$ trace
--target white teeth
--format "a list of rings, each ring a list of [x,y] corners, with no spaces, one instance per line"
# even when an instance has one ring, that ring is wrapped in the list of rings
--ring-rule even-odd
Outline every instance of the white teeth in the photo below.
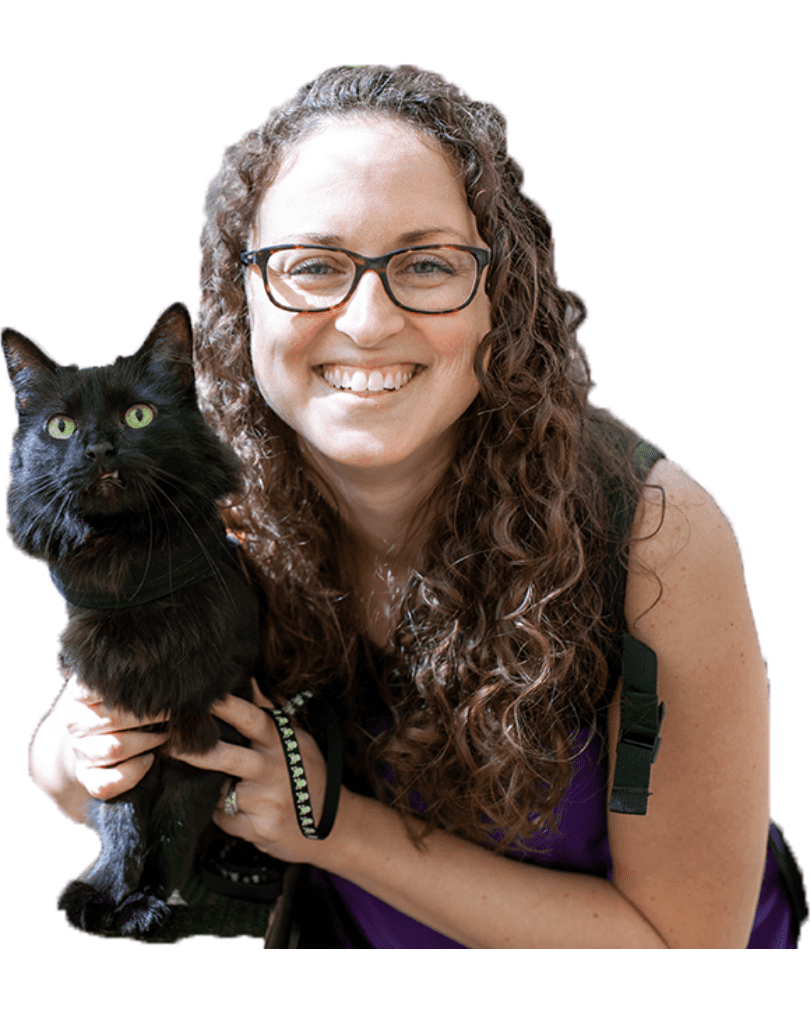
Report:
[[[414,371],[403,372],[402,370],[384,372],[380,370],[369,371],[339,367],[323,368],[323,377],[333,388],[349,390],[358,393],[400,389],[412,379]]]

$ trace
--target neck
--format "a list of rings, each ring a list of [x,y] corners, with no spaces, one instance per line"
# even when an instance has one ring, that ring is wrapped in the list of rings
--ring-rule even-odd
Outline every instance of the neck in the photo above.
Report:
[[[409,460],[391,465],[367,468],[344,465],[324,457],[311,447],[306,447],[306,455],[314,466],[316,476],[324,480],[337,501],[336,506],[345,523],[356,539],[362,565],[387,560],[399,567],[406,567],[413,562],[424,541],[424,531],[419,516],[420,508],[441,479],[450,457],[449,453],[431,453],[418,462]]]

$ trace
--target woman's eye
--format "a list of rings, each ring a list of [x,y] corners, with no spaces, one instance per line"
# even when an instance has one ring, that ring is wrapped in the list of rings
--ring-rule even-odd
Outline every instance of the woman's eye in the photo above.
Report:
[[[56,415],[50,419],[47,425],[47,431],[51,437],[62,440],[70,438],[76,431],[76,425],[73,419],[64,415]]]
[[[124,419],[126,423],[130,428],[137,429],[146,427],[154,420],[155,414],[152,408],[145,404],[137,404],[129,409],[125,414]]]
[[[334,269],[330,265],[321,261],[310,261],[305,263],[295,265],[289,269],[287,273],[294,276],[303,275],[320,275],[328,273]]]
[[[403,266],[403,270],[419,275],[427,276],[441,274],[453,274],[453,269],[451,265],[443,261],[436,259],[415,259]]]
[[[353,276],[354,266],[349,259],[336,254],[331,256],[306,257],[298,259],[292,258],[275,265],[271,262],[268,266],[268,279],[271,285],[277,283],[282,286],[288,286],[294,290],[316,293],[332,294],[348,284]]]

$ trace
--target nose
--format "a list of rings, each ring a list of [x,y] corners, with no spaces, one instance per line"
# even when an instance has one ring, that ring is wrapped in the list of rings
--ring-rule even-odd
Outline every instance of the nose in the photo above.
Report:
[[[405,312],[393,303],[386,292],[381,278],[376,272],[369,270],[361,278],[356,289],[349,300],[338,311],[334,321],[335,328],[350,337],[356,344],[368,347],[375,345],[387,338],[398,333],[404,328],[406,320]]]
[[[107,456],[111,454],[114,450],[113,445],[109,442],[104,441],[102,442],[94,442],[85,447],[85,455],[90,458],[96,461],[97,465],[103,469],[106,463]]]

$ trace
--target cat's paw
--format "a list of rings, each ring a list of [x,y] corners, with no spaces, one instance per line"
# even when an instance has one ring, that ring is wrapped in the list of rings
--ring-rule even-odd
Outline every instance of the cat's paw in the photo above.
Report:
[[[171,909],[167,903],[146,890],[137,890],[118,903],[105,896],[91,885],[81,881],[74,881],[63,891],[57,907],[65,912],[68,919],[74,926],[88,932],[97,934],[141,938],[149,936],[165,921]]]

